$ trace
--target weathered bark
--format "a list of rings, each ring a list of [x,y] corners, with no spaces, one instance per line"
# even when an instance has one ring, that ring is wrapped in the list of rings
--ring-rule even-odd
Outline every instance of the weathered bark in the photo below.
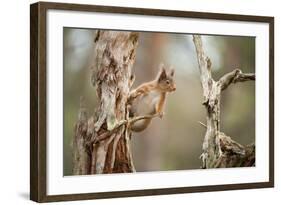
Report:
[[[80,108],[79,113],[78,120],[75,126],[75,134],[73,140],[73,174],[76,175],[85,175],[89,173],[90,171],[90,163],[91,163],[90,159],[91,159],[89,150],[87,146],[86,147],[87,140],[86,135],[87,137],[87,130],[88,126],[87,119],[87,112],[85,107],[83,98],[81,98],[80,101]]]
[[[196,50],[200,74],[201,83],[203,90],[203,104],[206,108],[207,116],[206,132],[202,148],[203,148],[203,152],[201,156],[202,162],[202,168],[234,167],[253,166],[255,165],[255,146],[253,145],[244,146],[232,140],[231,138],[220,131],[220,106],[221,92],[227,88],[230,84],[240,82],[251,80],[255,80],[255,74],[243,74],[241,70],[237,69],[227,74],[226,74],[217,81],[212,78],[211,67],[211,60],[206,55],[203,48],[201,37],[200,35],[193,35],[193,39]]]
[[[80,110],[79,119],[76,125],[76,131],[74,139],[74,174],[91,174],[112,173],[133,172],[135,171],[131,156],[130,145],[130,129],[128,129],[128,121],[127,99],[129,95],[131,83],[131,70],[135,61],[135,57],[138,40],[138,33],[132,32],[102,31],[97,31],[95,39],[95,54],[91,80],[96,89],[96,92],[99,103],[95,112],[94,116],[89,117],[82,115]]]

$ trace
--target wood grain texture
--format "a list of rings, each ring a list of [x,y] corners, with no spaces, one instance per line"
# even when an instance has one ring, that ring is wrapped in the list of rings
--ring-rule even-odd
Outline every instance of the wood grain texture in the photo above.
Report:
[[[37,160],[38,154],[38,115],[37,110],[38,112],[38,46],[39,40],[37,36],[38,32],[38,4],[30,6],[30,83],[31,81],[30,88],[30,145],[30,200],[38,201],[39,197],[38,195],[40,190],[38,188],[38,177],[40,174],[38,168],[38,158]]]

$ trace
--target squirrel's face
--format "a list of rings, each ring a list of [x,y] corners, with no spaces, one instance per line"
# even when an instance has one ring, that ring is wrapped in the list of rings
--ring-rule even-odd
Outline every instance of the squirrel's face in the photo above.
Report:
[[[162,91],[167,92],[172,92],[176,90],[176,85],[174,81],[174,69],[171,69],[170,72],[168,72],[164,69],[163,68],[159,76],[158,81],[159,87]]]

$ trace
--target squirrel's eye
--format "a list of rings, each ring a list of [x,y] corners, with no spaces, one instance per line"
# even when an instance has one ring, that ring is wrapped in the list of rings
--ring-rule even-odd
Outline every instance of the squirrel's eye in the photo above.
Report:
[[[166,84],[170,84],[170,81],[168,80],[167,79]]]

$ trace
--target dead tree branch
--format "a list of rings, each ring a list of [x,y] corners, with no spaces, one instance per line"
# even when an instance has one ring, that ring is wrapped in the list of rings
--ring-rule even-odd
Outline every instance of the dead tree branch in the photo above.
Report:
[[[219,81],[215,81],[212,77],[211,70],[211,60],[206,56],[200,35],[193,35],[193,41],[195,46],[200,74],[201,83],[203,90],[203,104],[206,108],[207,116],[206,132],[203,143],[203,152],[201,156],[202,162],[202,168],[229,167],[249,166],[253,166],[255,162],[255,152],[254,145],[247,146],[245,147],[231,139],[231,138],[220,131],[220,107],[221,91],[225,90],[230,84],[252,80],[255,80],[255,74],[244,74],[241,70],[237,69],[221,77]]]
[[[130,125],[138,121],[145,119],[150,119],[161,116],[158,114],[154,114],[156,115],[148,115],[140,116],[132,118],[130,118],[126,120],[122,120],[118,122],[113,129],[109,131],[102,134],[98,136],[96,136],[90,141],[90,145],[92,143],[94,143],[94,144],[105,139],[110,136],[117,131],[120,127],[125,125],[129,127],[130,127]]]
[[[220,85],[221,89],[221,91],[225,90],[232,82],[234,84],[238,82],[243,82],[251,80],[255,80],[255,74],[251,73],[247,74],[241,73],[243,72],[239,69],[236,69],[229,73],[228,73],[221,77],[218,83]]]

